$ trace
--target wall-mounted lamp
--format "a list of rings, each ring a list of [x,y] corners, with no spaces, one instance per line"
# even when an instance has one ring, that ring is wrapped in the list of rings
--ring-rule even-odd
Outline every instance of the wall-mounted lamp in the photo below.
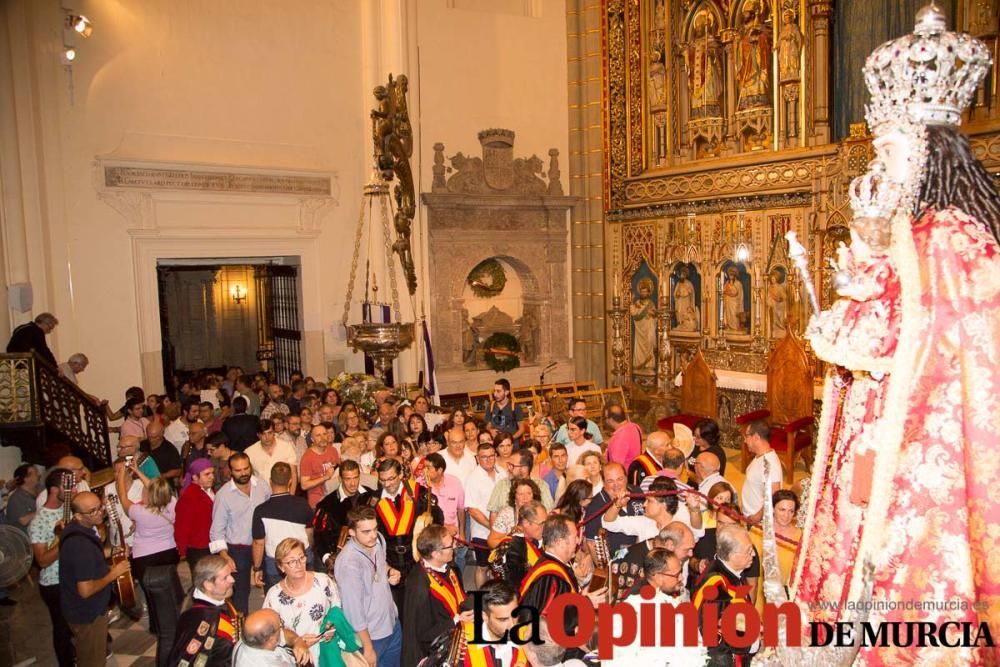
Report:
[[[93,26],[90,20],[85,15],[75,15],[71,13],[67,13],[66,20],[66,28],[74,31],[85,38],[89,38],[93,31]]]
[[[60,55],[62,64],[69,66],[76,60],[77,52],[75,47],[68,45],[64,45]]]
[[[231,287],[230,292],[231,297],[236,304],[241,304],[247,297],[247,289],[242,284],[236,283]]]

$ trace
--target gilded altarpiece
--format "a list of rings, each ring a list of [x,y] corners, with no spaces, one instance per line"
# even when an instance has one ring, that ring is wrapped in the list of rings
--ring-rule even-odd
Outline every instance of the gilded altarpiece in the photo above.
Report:
[[[823,307],[833,300],[830,263],[840,242],[849,243],[850,208],[847,192],[851,179],[864,172],[873,152],[863,123],[852,125],[850,136],[835,142],[830,137],[831,22],[835,0],[604,0],[605,172],[607,293],[619,297],[625,345],[614,346],[609,325],[608,368],[615,367],[614,350],[622,354],[623,380],[660,396],[673,392],[677,375],[696,348],[701,348],[712,368],[763,377],[770,348],[789,330],[801,335],[809,316],[800,278],[788,259],[784,233],[793,229],[810,251],[811,276]],[[995,172],[1000,166],[1000,103],[995,65],[964,125],[980,158]],[[956,25],[987,40],[997,50],[998,11],[984,11],[981,0],[959,0]],[[720,394],[720,411],[738,413],[763,406],[763,394],[736,388]]]

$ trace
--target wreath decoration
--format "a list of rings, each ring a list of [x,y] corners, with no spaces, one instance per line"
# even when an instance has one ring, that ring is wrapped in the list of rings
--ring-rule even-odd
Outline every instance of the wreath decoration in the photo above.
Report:
[[[492,298],[497,296],[504,290],[507,280],[503,265],[496,258],[490,258],[479,263],[469,274],[467,278],[467,283],[477,298]]]
[[[482,345],[485,351],[484,360],[488,367],[497,372],[505,372],[518,367],[520,363],[519,353],[520,347],[518,340],[511,334],[503,332],[496,332],[489,336]]]

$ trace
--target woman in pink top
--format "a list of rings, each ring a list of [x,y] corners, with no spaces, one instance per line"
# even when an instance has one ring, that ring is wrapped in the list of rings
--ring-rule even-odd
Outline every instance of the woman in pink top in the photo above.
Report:
[[[135,460],[116,465],[116,484],[121,504],[135,526],[134,543],[131,555],[132,574],[140,583],[146,598],[150,621],[150,631],[157,636],[157,665],[164,667],[175,639],[176,621],[180,614],[183,593],[177,571],[179,556],[174,536],[175,511],[177,501],[168,482],[160,477],[150,479],[135,466]],[[127,496],[126,465],[143,484],[142,501],[133,503]]]

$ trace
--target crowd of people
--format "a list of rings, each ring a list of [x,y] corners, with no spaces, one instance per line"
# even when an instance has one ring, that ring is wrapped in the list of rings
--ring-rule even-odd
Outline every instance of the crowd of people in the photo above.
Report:
[[[575,591],[599,603],[639,604],[641,588],[651,586],[657,600],[726,606],[741,589],[749,602],[760,605],[760,522],[767,492],[773,494],[778,540],[791,545],[798,539],[796,494],[781,488],[781,464],[770,446],[767,424],[747,424],[744,440],[754,456],[741,489],[727,477],[718,424],[704,419],[689,438],[665,430],[645,434],[620,405],[609,405],[596,424],[581,398],[529,416],[513,403],[507,380],[497,380],[485,414],[434,407],[425,395],[407,401],[389,391],[377,393],[373,415],[342,399],[337,391],[295,372],[286,387],[233,367],[224,377],[207,373],[179,386],[178,395],[149,395],[131,387],[122,408],[112,413],[119,435],[113,478],[99,487],[78,457],[65,456],[43,475],[28,464],[19,468],[6,519],[29,533],[60,667],[104,665],[108,649],[108,622],[120,613],[147,620],[157,640],[157,665],[352,665],[426,667],[443,664],[564,665],[599,664],[591,642],[569,649],[552,642],[547,617],[554,596]],[[675,647],[678,664],[737,664],[751,650],[721,643],[715,647]],[[507,631],[529,618],[537,610],[543,644],[517,642]],[[628,664],[661,654],[637,645],[622,647],[608,664]],[[574,612],[562,615],[563,632],[575,634],[579,620]],[[252,588],[263,589],[263,607],[250,609]],[[192,589],[183,591],[179,567],[190,569]],[[472,617],[474,591],[484,614]],[[469,642],[475,632],[498,643]],[[708,596],[707,586],[727,592]]]

